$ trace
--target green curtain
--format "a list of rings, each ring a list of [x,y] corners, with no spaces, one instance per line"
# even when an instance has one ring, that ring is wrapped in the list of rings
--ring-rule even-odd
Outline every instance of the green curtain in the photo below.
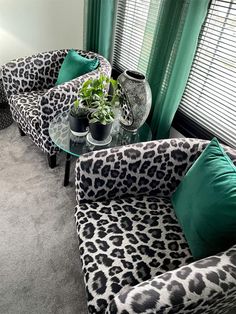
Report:
[[[147,70],[147,78],[151,87],[153,98],[152,107],[149,122],[152,129],[154,138],[168,138],[170,127],[176,111],[178,107],[185,88],[196,49],[199,35],[202,25],[206,17],[210,0],[161,0],[153,44],[152,50]]]
[[[114,36],[114,23],[116,8],[117,0],[85,0],[84,3],[84,49],[87,50],[99,53],[109,60],[111,60],[112,51]]]

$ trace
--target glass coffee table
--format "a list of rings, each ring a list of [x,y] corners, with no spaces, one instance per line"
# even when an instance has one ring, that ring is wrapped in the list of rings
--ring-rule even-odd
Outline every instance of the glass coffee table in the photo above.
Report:
[[[115,122],[112,131],[111,130],[112,141],[108,144],[104,146],[96,146],[91,144],[86,140],[86,136],[82,137],[79,137],[72,134],[70,129],[68,115],[68,111],[58,115],[50,122],[49,129],[49,134],[53,142],[62,150],[66,153],[65,171],[64,180],[64,186],[67,186],[69,184],[70,170],[70,164],[71,156],[80,157],[80,155],[87,153],[91,151],[100,150],[106,148],[116,147],[134,143],[143,142],[147,141],[152,140],[152,133],[150,127],[146,123],[134,134],[125,130],[119,125],[118,121]]]

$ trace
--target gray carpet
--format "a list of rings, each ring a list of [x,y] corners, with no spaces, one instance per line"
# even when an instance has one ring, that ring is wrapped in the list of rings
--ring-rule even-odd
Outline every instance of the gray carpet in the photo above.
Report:
[[[86,305],[83,281],[80,264],[74,219],[75,193],[73,182],[66,188],[62,186],[64,171],[64,155],[60,153],[59,160],[60,166],[54,169],[49,169],[46,157],[27,137],[20,137],[17,127],[13,124],[6,129],[0,131],[0,314],[44,314],[48,313],[73,314],[86,314]],[[72,167],[72,179],[74,179],[74,167]]]
[[[0,131],[0,314],[47,314],[51,313],[60,314],[87,314],[83,280],[80,264],[74,220],[75,192],[73,181],[68,188],[62,186],[64,171],[64,155],[60,153],[59,160],[60,166],[54,169],[49,169],[45,155],[26,137],[20,137],[17,127],[13,124],[6,129]],[[74,169],[72,165],[71,178],[74,179]],[[235,314],[236,310],[229,313]]]

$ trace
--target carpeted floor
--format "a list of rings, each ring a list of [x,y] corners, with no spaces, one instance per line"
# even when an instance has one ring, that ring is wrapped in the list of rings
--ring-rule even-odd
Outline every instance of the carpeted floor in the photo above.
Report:
[[[75,195],[74,182],[71,182],[70,186],[66,188],[62,186],[64,171],[64,154],[59,155],[59,166],[53,170],[48,167],[46,156],[26,137],[20,137],[17,127],[13,124],[6,129],[0,131],[0,314],[83,314],[87,313],[83,281],[80,264],[74,218]],[[71,166],[71,181],[74,181],[74,165]],[[229,313],[236,314],[236,309]]]
[[[0,314],[46,314],[50,313],[71,314],[86,314],[86,305],[83,281],[80,264],[74,219],[75,191],[73,182],[66,188],[62,186],[64,171],[64,155],[60,153],[59,160],[60,166],[54,169],[49,169],[46,157],[27,137],[20,137],[17,127],[13,124],[6,129],[0,131]],[[74,182],[74,164],[71,177]]]

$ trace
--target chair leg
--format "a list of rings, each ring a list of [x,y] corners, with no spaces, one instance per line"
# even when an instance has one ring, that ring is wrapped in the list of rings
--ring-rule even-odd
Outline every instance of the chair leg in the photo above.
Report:
[[[18,126],[19,131],[20,135],[21,136],[25,136],[26,135],[22,129],[21,129],[19,125]]]
[[[48,163],[50,168],[52,169],[56,167],[56,154],[52,155],[48,155],[50,154],[46,155],[48,156]]]

